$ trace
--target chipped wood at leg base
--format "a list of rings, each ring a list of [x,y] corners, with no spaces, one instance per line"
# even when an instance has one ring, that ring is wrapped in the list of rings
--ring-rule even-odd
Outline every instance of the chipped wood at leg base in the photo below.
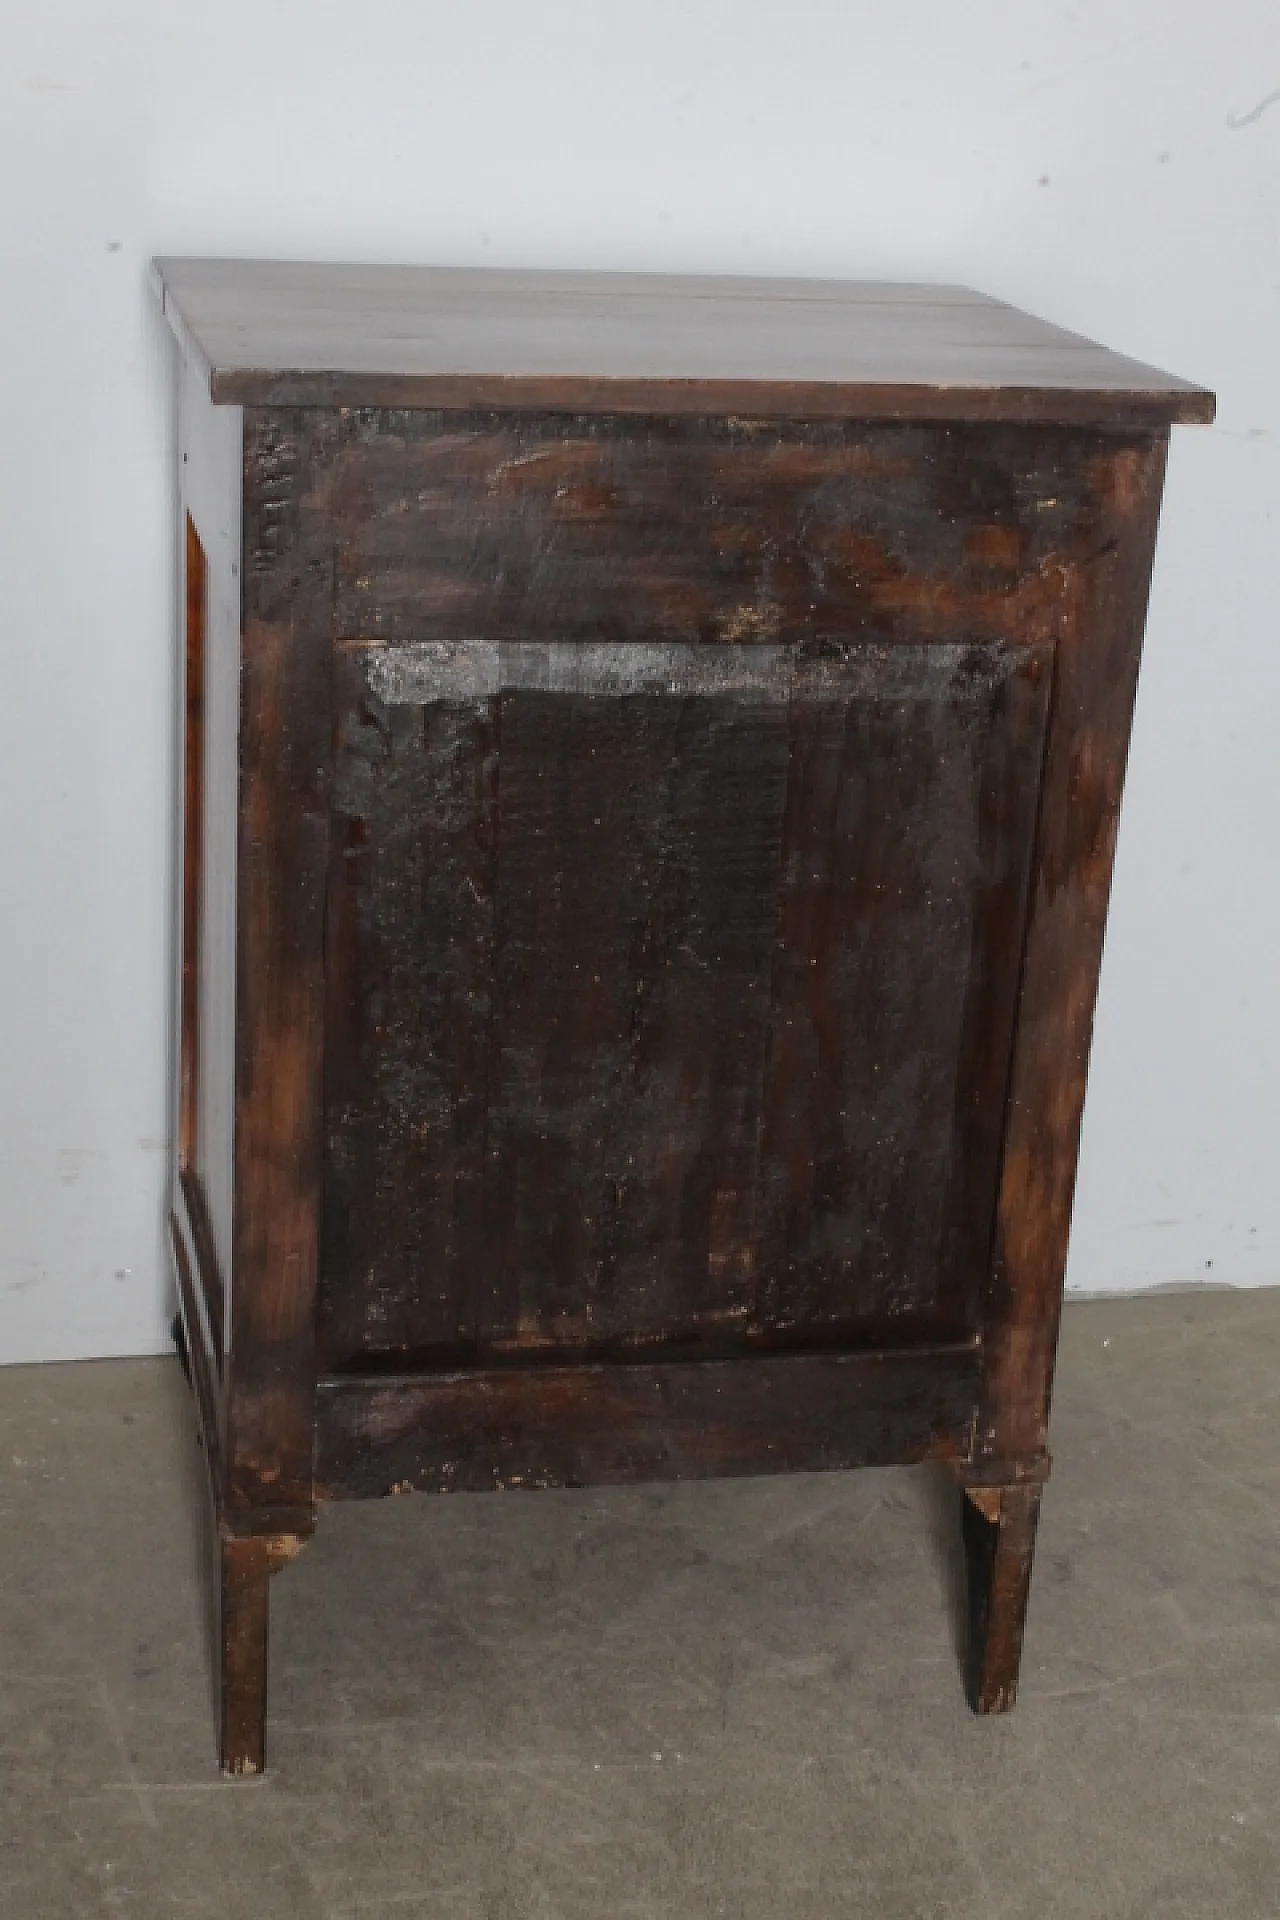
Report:
[[[1041,1494],[1039,1484],[966,1487],[963,1502],[963,1529],[967,1565],[968,1629],[965,1681],[970,1706],[979,1714],[1006,1712],[1015,1704]]]
[[[302,1535],[237,1536],[220,1527],[218,1541],[220,1563],[218,1640],[220,1763],[225,1776],[257,1775],[264,1771],[268,1667],[269,1577],[297,1555],[306,1541]]]

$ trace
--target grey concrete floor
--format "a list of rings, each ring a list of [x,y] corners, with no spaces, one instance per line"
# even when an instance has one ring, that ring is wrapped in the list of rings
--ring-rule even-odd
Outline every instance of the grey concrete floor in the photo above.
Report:
[[[910,1920],[1280,1916],[1280,1293],[1169,1295],[1067,1308],[1054,1427],[1055,1474],[1046,1495],[1019,1705],[1006,1719],[977,1722],[963,1706],[954,1650],[958,1561],[953,1492],[928,1469],[598,1492],[398,1500],[326,1511],[314,1544],[274,1582],[271,1767],[265,1780],[224,1784],[214,1770],[204,1609],[199,1459],[176,1363],[132,1362],[0,1371],[0,1916],[147,1916],[608,1920],[784,1920],[854,1915]]]

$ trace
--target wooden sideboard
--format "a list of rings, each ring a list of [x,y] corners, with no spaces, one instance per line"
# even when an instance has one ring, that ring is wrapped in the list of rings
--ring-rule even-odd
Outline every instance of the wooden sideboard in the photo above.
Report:
[[[1030,1577],[1096,980],[1170,424],[1212,418],[1211,395],[962,288],[166,260],[155,277],[180,345],[181,488],[185,561],[185,808],[173,1237],[184,1334],[210,1475],[220,1563],[221,1760],[231,1773],[263,1766],[269,1577],[310,1535],[320,1503],[410,1488],[465,1491],[945,1461],[961,1483],[971,1602],[967,1692],[979,1712],[1013,1702]]]

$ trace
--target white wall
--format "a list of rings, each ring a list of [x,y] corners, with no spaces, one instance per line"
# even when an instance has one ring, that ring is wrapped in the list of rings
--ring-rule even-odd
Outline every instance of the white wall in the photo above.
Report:
[[[1269,0],[648,0],[625,7],[596,0],[222,0],[208,8],[166,0],[4,0],[0,84],[0,591],[4,934],[0,942],[0,1360],[140,1351],[161,1344],[167,1283],[162,1246],[173,792],[171,367],[144,273],[152,252],[190,252],[960,279],[1219,389],[1220,426],[1180,432],[1174,445],[1097,1034],[1071,1283],[1094,1290],[1191,1281],[1280,1282],[1280,635],[1276,527],[1280,480],[1280,10]]]

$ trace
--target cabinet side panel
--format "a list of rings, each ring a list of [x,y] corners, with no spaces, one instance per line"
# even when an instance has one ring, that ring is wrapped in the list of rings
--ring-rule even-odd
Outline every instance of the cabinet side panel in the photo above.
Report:
[[[986,1319],[984,1390],[975,1443],[978,1460],[1024,1462],[1044,1452],[1098,976],[1167,450],[1167,437],[1135,442],[1101,437],[1079,443],[1074,484],[1088,491],[1096,533],[1086,561],[1065,583],[1053,702],[1046,753],[997,1211],[993,1263]]]
[[[177,1114],[179,1174],[217,1344],[221,1346],[222,1297],[231,1275],[233,1182],[236,866],[239,702],[241,528],[240,503],[242,422],[239,408],[212,406],[200,370],[184,360],[179,391],[180,499],[183,524],[187,742],[182,931],[182,1054]]]

